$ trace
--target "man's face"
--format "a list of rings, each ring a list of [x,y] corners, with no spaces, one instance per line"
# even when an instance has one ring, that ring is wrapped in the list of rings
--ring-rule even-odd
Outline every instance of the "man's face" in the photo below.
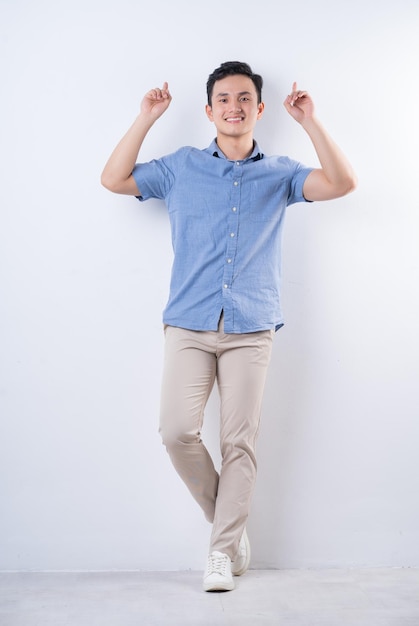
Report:
[[[212,95],[211,105],[206,105],[206,112],[208,117],[215,125],[219,134],[221,134],[232,137],[240,137],[244,135],[249,134],[253,136],[253,132],[256,122],[262,115],[264,107],[263,103],[257,103],[257,93],[253,81],[248,76],[242,75],[232,75],[215,82]]]

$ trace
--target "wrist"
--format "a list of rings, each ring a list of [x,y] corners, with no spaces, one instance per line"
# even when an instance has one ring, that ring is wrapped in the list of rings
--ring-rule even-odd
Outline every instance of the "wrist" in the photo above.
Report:
[[[147,112],[140,111],[135,120],[134,124],[147,130],[153,125],[157,118],[149,113]]]
[[[306,131],[310,131],[312,129],[319,128],[320,126],[320,122],[316,117],[314,114],[309,116],[305,117],[300,121],[301,125]]]

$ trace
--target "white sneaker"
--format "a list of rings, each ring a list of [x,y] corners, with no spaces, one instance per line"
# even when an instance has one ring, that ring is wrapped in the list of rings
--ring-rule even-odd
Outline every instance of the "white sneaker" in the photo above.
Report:
[[[234,589],[235,585],[232,577],[231,568],[231,561],[228,555],[217,551],[214,551],[209,555],[203,581],[203,587],[204,591],[229,591]]]
[[[246,572],[249,566],[251,553],[249,540],[247,534],[246,529],[244,529],[239,545],[238,553],[231,567],[232,574],[236,576],[240,576]]]

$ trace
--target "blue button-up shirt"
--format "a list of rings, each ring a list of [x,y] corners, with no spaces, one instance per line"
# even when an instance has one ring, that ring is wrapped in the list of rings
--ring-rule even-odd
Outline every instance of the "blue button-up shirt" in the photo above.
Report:
[[[132,172],[141,194],[140,200],[155,198],[164,199],[169,213],[174,254],[169,297],[162,317],[165,324],[196,330],[217,330],[220,314],[224,311],[224,333],[245,333],[278,328],[283,324],[281,305],[281,246],[283,225],[286,207],[293,203],[305,201],[302,190],[304,182],[311,169],[286,157],[262,155],[256,143],[249,158],[238,161],[227,160],[214,141],[206,150],[186,146],[171,154],[147,163],[137,164]]]

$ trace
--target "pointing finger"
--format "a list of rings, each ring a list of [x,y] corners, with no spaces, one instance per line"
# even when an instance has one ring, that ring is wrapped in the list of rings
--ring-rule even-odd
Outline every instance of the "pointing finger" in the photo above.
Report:
[[[164,82],[161,91],[162,97],[166,99],[170,98],[170,93],[168,87],[168,82]]]
[[[291,106],[293,106],[298,96],[297,93],[297,83],[295,80],[292,85],[292,88],[291,93],[289,96],[289,101]]]

